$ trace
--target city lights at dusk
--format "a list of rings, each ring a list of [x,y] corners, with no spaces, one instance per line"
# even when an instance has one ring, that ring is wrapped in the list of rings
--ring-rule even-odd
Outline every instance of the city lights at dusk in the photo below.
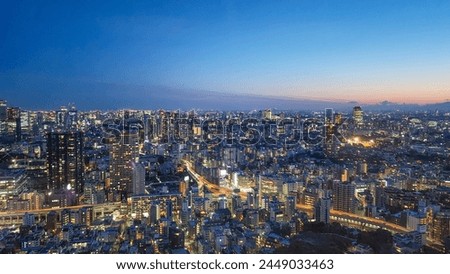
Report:
[[[284,273],[308,270],[339,273],[381,272],[436,273],[445,268],[450,244],[450,1],[260,0],[174,1],[23,1],[2,1],[0,5],[0,255],[2,273],[47,271],[62,269],[68,273],[121,273],[141,270],[227,273],[280,271]],[[45,254],[71,254],[66,256],[50,256]]]

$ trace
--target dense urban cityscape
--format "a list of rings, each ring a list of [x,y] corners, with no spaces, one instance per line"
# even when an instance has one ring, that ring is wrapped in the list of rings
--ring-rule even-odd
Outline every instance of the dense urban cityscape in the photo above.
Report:
[[[359,105],[341,112],[328,108],[314,111],[287,111],[268,109],[250,111],[150,110],[80,111],[72,104],[56,110],[33,111],[10,105],[6,100],[0,100],[0,253],[71,253],[174,254],[199,253],[203,254],[304,253],[450,253],[450,111],[366,111]]]

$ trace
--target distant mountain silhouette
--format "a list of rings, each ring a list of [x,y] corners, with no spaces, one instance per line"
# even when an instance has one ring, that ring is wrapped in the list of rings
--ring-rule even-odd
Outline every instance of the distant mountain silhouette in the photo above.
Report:
[[[395,110],[404,111],[426,111],[424,110],[433,111],[450,111],[450,102],[437,103],[433,104],[427,104],[423,105],[415,104],[398,104],[385,101],[383,102],[378,104],[368,105],[363,105],[363,109],[369,111],[391,111]]]
[[[25,109],[55,109],[72,102],[81,110],[91,110],[95,109],[110,110],[125,108],[138,109],[178,109],[187,110],[191,109],[216,110],[257,110],[271,108],[282,110],[320,111],[326,108],[333,108],[338,111],[350,112],[354,105],[359,105],[356,101],[334,102],[330,100],[316,100],[308,99],[309,94],[303,95],[303,99],[278,96],[266,96],[250,94],[220,92],[175,88],[160,86],[145,86],[92,82],[39,79],[29,79],[25,80],[20,78],[0,81],[0,89],[3,99],[7,100],[9,105],[18,106]],[[380,111],[401,110],[405,111],[424,110],[431,110],[450,111],[450,102],[426,105],[404,104],[394,104],[386,101],[378,104],[368,105],[361,104],[364,111]]]

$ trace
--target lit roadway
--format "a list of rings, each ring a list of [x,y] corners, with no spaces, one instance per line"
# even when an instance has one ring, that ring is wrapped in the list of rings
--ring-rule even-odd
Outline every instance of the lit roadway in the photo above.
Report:
[[[205,186],[214,194],[212,195],[218,196],[223,194],[228,196],[232,194],[233,192],[231,189],[217,186],[217,185],[210,182],[202,176],[197,173],[192,167],[192,163],[188,161],[184,160],[183,160],[189,173],[196,181],[198,183],[199,189],[205,187]],[[241,198],[246,199],[246,193],[239,193],[241,197]]]
[[[330,209],[330,218],[337,222],[349,224],[352,226],[358,226],[356,225],[363,226],[369,224],[373,226],[380,227],[395,233],[405,233],[411,231],[404,227],[378,219],[369,217],[361,216],[356,214]],[[297,204],[297,208],[310,213],[313,211],[313,207],[301,204]]]
[[[375,229],[379,227],[394,233],[401,233],[410,232],[405,228],[398,225],[374,218],[366,217],[342,211],[330,210],[330,217],[333,221],[354,227],[363,228],[365,227]],[[48,213],[51,211],[61,211],[65,209],[74,210],[86,207],[92,207],[101,211],[109,211],[105,208],[120,206],[116,203],[107,203],[103,204],[70,206],[62,208],[49,208],[36,210],[0,212],[0,220],[5,221],[7,217],[19,216],[27,213],[39,215]],[[229,196],[234,192],[231,189],[220,187],[210,182],[193,170],[191,162],[183,160],[190,175],[197,181],[199,188],[206,187],[209,189],[214,196],[224,195]],[[297,204],[297,208],[310,214],[313,212],[313,207],[301,204]],[[442,244],[428,239],[429,242],[438,249],[442,247]],[[245,192],[240,192],[239,194],[244,201],[247,197]]]
[[[373,229],[380,227],[395,233],[401,233],[410,232],[406,228],[398,225],[374,218],[366,217],[346,212],[339,211],[335,210],[330,210],[330,216],[333,221],[355,227],[369,227]],[[217,185],[210,182],[193,170],[191,162],[187,161],[183,161],[185,164],[187,169],[191,176],[195,178],[200,188],[205,186],[212,192],[214,196],[218,196],[222,194],[227,195],[231,195],[232,190],[227,188],[217,186]],[[311,214],[313,211],[313,207],[301,204],[297,204],[297,208],[303,211]],[[246,200],[246,193],[240,193],[241,197]]]
[[[330,213],[330,217],[333,221],[355,227],[368,227],[373,229],[379,227],[380,227],[395,233],[404,233],[409,231],[404,227],[374,218],[366,217],[346,212],[331,210]],[[209,189],[214,196],[224,195],[229,196],[234,192],[231,189],[217,186],[217,185],[210,182],[193,170],[192,165],[189,161],[184,161],[187,169],[191,176],[197,181],[199,188],[206,187]],[[108,206],[108,204],[98,204],[96,205],[82,205],[59,208],[50,208],[34,210],[7,212],[0,212],[0,218],[5,218],[13,215],[15,216],[22,215],[26,213],[35,214],[44,214],[53,211],[61,211],[65,209],[74,210],[89,206],[98,207]],[[297,204],[297,208],[307,213],[311,214],[313,210],[313,207],[301,204]],[[240,192],[239,194],[244,201],[247,197],[245,192]],[[113,204],[109,204],[110,207]]]
[[[80,209],[86,207],[91,207],[95,216],[100,213],[100,216],[104,216],[105,214],[109,214],[116,210],[120,208],[120,203],[104,203],[102,204],[97,204],[93,205],[89,204],[73,206],[64,207],[60,208],[47,208],[35,210],[17,211],[12,211],[0,212],[0,226],[8,226],[16,224],[21,224],[23,220],[25,213],[33,214],[40,219],[45,218],[49,212],[54,211],[59,213],[65,210],[75,210]]]
[[[27,213],[32,214],[41,214],[48,213],[52,211],[61,211],[65,209],[73,210],[80,209],[84,207],[89,207],[94,205],[84,204],[86,205],[81,205],[65,207],[61,208],[48,208],[33,210],[16,211],[12,211],[0,212],[0,217],[8,216],[13,215],[19,215]]]

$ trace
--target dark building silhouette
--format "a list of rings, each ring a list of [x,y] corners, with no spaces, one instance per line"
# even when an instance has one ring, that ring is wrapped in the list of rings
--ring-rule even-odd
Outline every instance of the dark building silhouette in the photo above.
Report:
[[[83,137],[82,132],[52,132],[47,134],[47,160],[48,182],[48,187],[50,191],[74,190],[77,195],[83,193],[83,186],[84,182],[83,177]]]
[[[7,102],[4,100],[0,100],[0,134],[4,134],[6,132],[6,128],[7,112]]]
[[[317,200],[317,201],[314,206],[314,217],[316,220],[316,222],[322,222],[327,224],[330,223],[330,219],[331,199],[328,197],[322,197]]]
[[[17,107],[8,107],[6,111],[6,133],[13,138],[14,141],[21,141],[21,128],[20,109]]]

